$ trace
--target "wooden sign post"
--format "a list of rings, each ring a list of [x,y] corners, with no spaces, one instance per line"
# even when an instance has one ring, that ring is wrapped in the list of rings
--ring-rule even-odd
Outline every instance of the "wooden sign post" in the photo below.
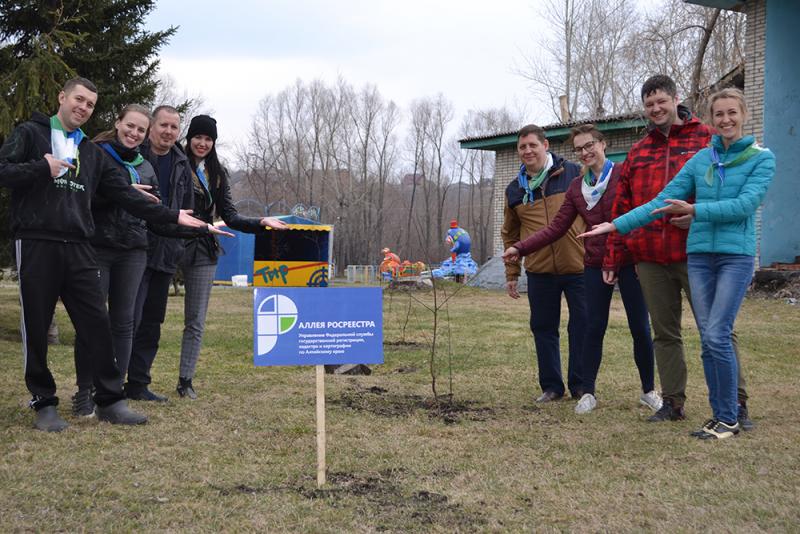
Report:
[[[316,367],[316,408],[317,486],[321,487],[326,484],[326,446],[325,365],[370,364],[383,363],[382,298],[381,288],[338,288],[288,287],[284,288],[256,287],[254,291],[254,337],[253,344],[255,366],[292,365],[306,365]]]
[[[325,372],[324,365],[316,365],[316,425],[317,447],[317,485],[320,489],[326,482],[326,438],[325,405]]]

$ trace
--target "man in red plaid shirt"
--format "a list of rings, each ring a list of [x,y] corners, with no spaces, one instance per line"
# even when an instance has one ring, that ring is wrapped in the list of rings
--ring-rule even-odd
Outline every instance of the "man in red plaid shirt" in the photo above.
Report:
[[[681,333],[682,299],[681,290],[690,298],[687,270],[686,242],[691,215],[677,217],[663,217],[624,236],[614,232],[609,238],[603,268],[605,282],[615,284],[622,257],[623,243],[633,254],[637,263],[637,270],[654,331],[654,348],[664,402],[661,409],[648,419],[653,422],[685,419],[684,405],[686,397],[687,370]],[[693,116],[687,108],[678,104],[676,84],[667,75],[656,75],[647,79],[640,90],[646,116],[650,122],[647,135],[632,147],[623,165],[612,214],[615,218],[653,199],[696,152],[708,145],[713,131]],[[747,430],[753,427],[747,415],[745,383],[739,364],[739,421],[743,429]]]

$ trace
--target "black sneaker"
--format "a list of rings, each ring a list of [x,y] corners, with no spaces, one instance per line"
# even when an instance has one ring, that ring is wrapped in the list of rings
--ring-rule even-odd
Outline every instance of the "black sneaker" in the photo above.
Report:
[[[705,429],[703,435],[699,436],[699,439],[725,439],[733,437],[739,433],[740,429],[738,422],[732,424],[728,424],[718,420],[713,426]]]
[[[126,388],[125,394],[128,399],[134,400],[158,402],[167,402],[168,398],[150,391],[147,387],[139,389]]]
[[[67,428],[68,424],[64,419],[60,417],[55,406],[51,405],[42,408],[36,412],[34,423],[34,427],[39,430],[49,432],[59,432]]]
[[[197,400],[197,394],[193,388],[192,379],[188,379],[180,377],[176,390],[181,398],[186,397],[192,400]]]
[[[147,417],[134,411],[129,408],[125,400],[120,400],[110,405],[103,407],[97,405],[96,412],[98,420],[108,422],[112,424],[129,425],[139,425],[147,422]]]
[[[690,436],[695,437],[700,437],[704,435],[707,428],[711,428],[715,425],[717,421],[712,418],[708,420],[702,425],[700,429],[697,430],[690,433]]]
[[[755,425],[749,417],[748,410],[746,404],[740,403],[738,406],[738,411],[737,420],[742,431],[748,431],[753,430]]]
[[[683,407],[674,408],[670,399],[664,399],[662,406],[657,412],[647,419],[648,422],[678,421],[685,419],[685,414]]]
[[[92,388],[86,388],[84,389],[79,389],[77,393],[71,397],[72,403],[72,414],[78,417],[89,418],[95,416],[95,404],[93,398],[93,392]]]

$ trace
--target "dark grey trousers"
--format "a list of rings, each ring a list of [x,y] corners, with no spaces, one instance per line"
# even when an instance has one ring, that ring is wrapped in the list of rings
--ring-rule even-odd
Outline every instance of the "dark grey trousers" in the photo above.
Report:
[[[196,365],[200,354],[207,310],[209,302],[213,280],[216,269],[216,264],[206,265],[191,265],[183,264],[182,269],[184,276],[185,291],[184,308],[184,328],[182,340],[180,360],[180,377],[190,379],[194,377]]]

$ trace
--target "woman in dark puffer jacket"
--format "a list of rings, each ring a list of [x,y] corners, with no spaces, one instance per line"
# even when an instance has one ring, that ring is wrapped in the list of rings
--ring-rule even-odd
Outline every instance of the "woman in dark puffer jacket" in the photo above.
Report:
[[[597,224],[611,220],[611,212],[621,167],[615,165],[605,157],[606,144],[602,133],[592,123],[572,128],[571,137],[575,153],[584,167],[584,176],[571,182],[562,206],[550,225],[508,248],[503,255],[504,261],[516,261],[519,257],[533,252],[557,240],[567,232],[576,218],[580,216],[589,228]],[[595,383],[602,357],[603,340],[607,326],[613,287],[603,281],[603,261],[606,245],[606,235],[585,239],[584,276],[588,323],[586,327],[581,372],[584,393],[575,408],[577,414],[589,413],[596,406]],[[639,402],[655,411],[661,407],[661,398],[654,388],[654,356],[647,310],[636,273],[632,256],[628,255],[618,274],[619,287],[633,340],[634,360],[637,366],[642,386]]]

